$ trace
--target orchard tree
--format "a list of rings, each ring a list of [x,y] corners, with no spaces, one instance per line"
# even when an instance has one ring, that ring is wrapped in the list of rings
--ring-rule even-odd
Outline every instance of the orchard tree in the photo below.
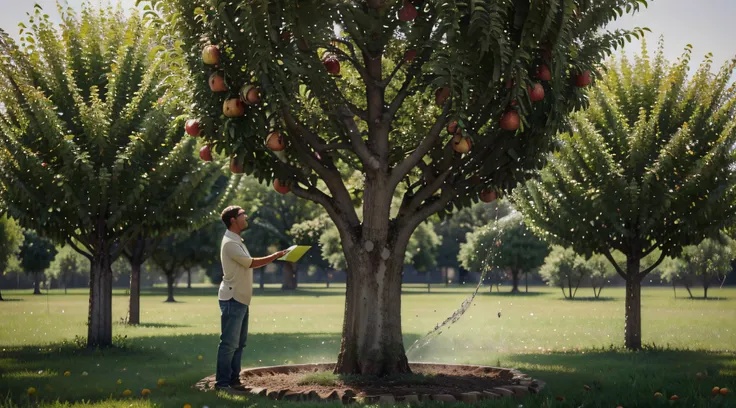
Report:
[[[437,264],[442,269],[453,268],[459,271],[460,265],[459,256],[461,245],[465,243],[468,233],[485,226],[508,215],[513,209],[509,204],[508,200],[496,200],[490,203],[478,202],[454,212],[450,217],[446,217],[442,220],[434,224],[434,230],[441,239],[441,244],[438,250]]]
[[[68,285],[71,279],[79,275],[86,275],[89,270],[89,260],[68,245],[56,249],[57,253],[46,272],[47,277],[56,279],[63,288],[66,295]]]
[[[465,268],[478,271],[500,269],[508,271],[513,283],[511,293],[519,293],[518,284],[521,276],[543,265],[549,250],[547,243],[541,240],[527,228],[520,213],[516,212],[504,218],[468,234],[466,243],[461,246],[459,258]]]
[[[0,217],[0,276],[17,264],[17,256],[19,253],[24,238],[22,230],[14,220],[3,213]],[[0,293],[0,301],[4,300]]]
[[[590,94],[590,109],[572,117],[572,132],[560,135],[559,149],[541,172],[539,179],[527,182],[525,188],[516,190],[515,203],[531,227],[547,241],[571,247],[578,253],[588,256],[595,252],[605,255],[626,283],[625,326],[625,346],[630,349],[641,349],[641,281],[667,256],[678,257],[684,246],[696,244],[731,223],[736,213],[734,206],[736,175],[733,171],[736,159],[732,151],[736,138],[736,89],[729,84],[736,61],[729,62],[716,74],[712,74],[710,60],[706,60],[692,78],[688,78],[690,54],[689,48],[675,65],[664,60],[661,47],[653,61],[647,56],[646,45],[633,63],[625,58],[607,64],[608,70]],[[659,259],[642,269],[642,259],[659,250]],[[625,255],[625,262],[617,262],[611,254],[615,249]]]
[[[660,271],[663,279],[673,283],[679,282],[685,287],[689,294],[690,298],[694,298],[691,289],[699,281],[703,288],[703,298],[707,299],[708,290],[714,279],[719,280],[727,275],[732,269],[731,262],[736,256],[736,250],[734,241],[724,233],[720,233],[714,238],[706,238],[697,245],[685,247],[680,257],[675,259],[667,258],[662,264]]]
[[[301,0],[297,1],[149,0],[151,21],[180,34],[193,78],[197,117],[203,124],[204,137],[213,149],[231,154],[233,163],[281,192],[287,192],[322,205],[337,227],[347,265],[346,301],[341,346],[335,372],[383,375],[410,371],[402,339],[401,318],[401,276],[407,245],[414,230],[434,213],[444,217],[454,209],[468,207],[481,196],[485,201],[524,178],[525,171],[536,167],[569,112],[586,104],[581,88],[591,83],[593,67],[616,45],[623,45],[627,36],[639,35],[639,31],[602,32],[604,26],[627,10],[637,10],[646,0],[571,1],[478,0],[471,3],[440,0]],[[364,180],[358,188],[347,188],[346,180],[357,170]],[[398,207],[392,215],[392,200],[399,185],[406,186]]]
[[[577,254],[572,248],[564,248],[560,246],[553,246],[551,251],[548,256],[544,259],[544,263],[540,269],[540,274],[545,281],[550,285],[560,287],[565,298],[574,299],[578,289],[583,280],[589,271],[585,266],[585,259]]]
[[[585,261],[585,267],[588,271],[588,277],[596,299],[598,299],[602,290],[611,279],[618,275],[617,274],[616,270],[606,257],[600,254],[595,254]]]
[[[23,230],[24,239],[18,255],[20,268],[26,273],[33,277],[34,285],[34,295],[41,295],[40,286],[41,276],[55,258],[57,251],[52,242],[48,239],[39,235],[36,231],[30,230]]]
[[[145,209],[152,203],[145,201],[152,196],[148,189],[160,189],[154,183],[163,183],[185,195],[187,189],[198,190],[201,183],[208,183],[216,163],[203,162],[198,165],[179,165],[196,152],[197,139],[185,135],[186,110],[188,91],[183,84],[186,76],[177,74],[176,58],[156,42],[157,31],[144,25],[135,11],[129,18],[120,8],[93,9],[86,4],[79,15],[67,8],[61,10],[62,25],[54,26],[38,5],[27,26],[22,24],[21,45],[16,44],[6,33],[0,33],[0,196],[10,215],[24,227],[42,231],[59,244],[69,245],[90,260],[90,292],[87,345],[92,346],[112,346],[112,263],[141,231],[145,230],[147,221],[163,215]],[[192,209],[183,202],[175,212],[166,213],[167,221],[187,223]],[[205,150],[200,157],[211,159]]]

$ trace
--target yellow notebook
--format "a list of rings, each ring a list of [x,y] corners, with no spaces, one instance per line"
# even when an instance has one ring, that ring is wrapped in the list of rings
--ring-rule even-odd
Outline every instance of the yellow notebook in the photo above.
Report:
[[[312,246],[301,246],[295,245],[288,248],[287,249],[289,252],[284,256],[278,259],[280,260],[290,262],[295,262],[299,260]]]

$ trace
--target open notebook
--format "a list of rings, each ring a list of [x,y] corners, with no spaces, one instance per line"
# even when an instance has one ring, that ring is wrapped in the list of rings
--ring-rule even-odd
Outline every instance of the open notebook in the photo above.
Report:
[[[288,248],[287,249],[289,252],[284,256],[278,259],[280,260],[290,262],[295,262],[299,260],[312,246],[301,246],[295,245]]]

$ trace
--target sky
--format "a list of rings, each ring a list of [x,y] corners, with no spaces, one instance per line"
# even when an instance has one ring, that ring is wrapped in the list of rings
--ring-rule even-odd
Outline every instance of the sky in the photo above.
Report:
[[[715,70],[725,62],[736,56],[736,25],[733,20],[736,15],[736,0],[649,0],[649,7],[633,16],[625,16],[612,24],[610,28],[619,28],[648,27],[653,32],[647,35],[650,48],[655,47],[660,36],[664,36],[666,57],[672,61],[679,57],[687,44],[693,44],[693,66],[700,62],[706,53],[712,52]],[[26,13],[33,10],[33,3],[39,3],[50,16],[58,21],[56,10],[56,0],[0,0],[1,9],[0,18],[0,27],[17,38],[18,29],[17,24],[27,19]],[[639,51],[639,43],[633,43],[625,48],[628,55]],[[78,10],[83,0],[65,0],[73,8]],[[135,0],[120,0],[125,7],[135,6]]]

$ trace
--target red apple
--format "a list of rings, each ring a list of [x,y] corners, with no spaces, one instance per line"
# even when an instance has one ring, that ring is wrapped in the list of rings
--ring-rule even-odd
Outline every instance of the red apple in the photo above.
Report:
[[[283,137],[279,131],[275,131],[270,133],[267,137],[266,142],[267,147],[273,151],[281,151],[285,149],[286,145]]]
[[[244,172],[244,168],[242,160],[240,160],[240,158],[235,155],[234,155],[230,157],[230,162],[229,166],[230,170],[233,174],[241,174]]]
[[[416,58],[417,52],[416,50],[410,49],[411,50],[407,50],[404,55],[404,58],[406,62],[410,63]]]
[[[260,89],[255,86],[251,84],[247,84],[241,87],[240,94],[240,100],[246,104],[251,105],[259,103],[261,99]]]
[[[508,131],[514,131],[518,130],[520,123],[520,118],[518,113],[513,110],[505,112],[501,119],[501,128]]]
[[[538,67],[536,75],[536,78],[540,80],[547,81],[551,80],[551,72],[546,64],[543,64]]]
[[[435,99],[436,103],[438,106],[442,106],[449,97],[450,95],[450,89],[446,87],[442,87],[444,88],[438,88],[435,92]]]
[[[201,128],[199,119],[190,119],[185,122],[185,131],[188,135],[196,137],[201,135]]]
[[[208,162],[213,160],[213,158],[211,148],[209,145],[206,145],[200,149],[199,154],[201,160],[206,161]]]
[[[533,87],[529,87],[528,90],[529,95],[532,102],[537,102],[543,100],[545,96],[545,92],[544,88],[541,83],[536,83]]]
[[[45,162],[42,162],[41,165],[42,167],[46,167],[49,165]]]
[[[281,184],[281,183],[278,179],[274,179],[273,186],[274,189],[281,194],[285,194],[289,192],[291,188],[287,185]]]
[[[463,137],[461,133],[456,133],[453,137],[451,142],[454,150],[459,153],[466,153],[470,151],[472,146],[472,141],[467,137]]]
[[[202,55],[202,59],[205,64],[210,65],[215,65],[219,64],[220,60],[220,52],[218,47],[214,45],[208,45],[203,48]]]
[[[223,113],[225,116],[230,118],[243,116],[245,113],[245,104],[238,98],[231,98],[224,101],[223,106]]]
[[[480,200],[484,202],[489,203],[495,201],[497,198],[497,194],[495,191],[487,189],[483,189],[479,195]]]
[[[340,63],[336,56],[329,54],[325,54],[322,59],[322,62],[326,69],[329,74],[334,75],[338,75],[340,72]]]
[[[398,15],[400,21],[405,22],[412,21],[418,16],[418,12],[416,8],[411,2],[405,1],[403,6]]]
[[[219,72],[215,72],[209,76],[209,85],[212,92],[223,92],[228,90],[224,80],[224,76]]]
[[[457,132],[458,128],[458,122],[454,120],[448,124],[447,129],[448,133],[453,134],[454,134]]]
[[[579,87],[585,87],[591,84],[591,73],[589,70],[585,70],[582,74],[576,76],[575,81],[576,79],[576,86]]]

